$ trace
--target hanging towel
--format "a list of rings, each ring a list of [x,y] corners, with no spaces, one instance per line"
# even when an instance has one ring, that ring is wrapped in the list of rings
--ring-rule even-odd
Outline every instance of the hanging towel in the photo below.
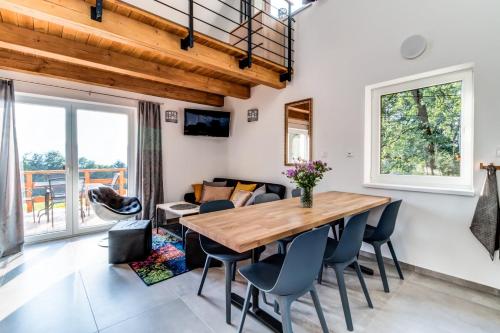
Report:
[[[475,237],[482,243],[489,253],[492,260],[493,260],[495,251],[499,249],[500,243],[500,209],[496,172],[496,168],[492,165],[487,166],[487,177],[481,194],[478,201],[470,228]]]

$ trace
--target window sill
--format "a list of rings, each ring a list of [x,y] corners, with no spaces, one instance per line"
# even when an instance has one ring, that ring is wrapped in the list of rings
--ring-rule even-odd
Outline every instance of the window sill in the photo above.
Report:
[[[433,187],[407,185],[391,184],[379,183],[364,183],[364,187],[395,190],[432,193],[441,194],[456,195],[474,197],[475,193],[474,189],[458,188]]]

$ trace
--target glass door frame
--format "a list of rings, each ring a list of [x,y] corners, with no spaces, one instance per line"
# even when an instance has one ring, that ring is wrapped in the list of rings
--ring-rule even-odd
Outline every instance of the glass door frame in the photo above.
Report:
[[[84,101],[72,101],[72,128],[74,128],[71,139],[72,147],[71,151],[73,155],[71,159],[74,166],[71,171],[73,187],[78,188],[79,177],[78,156],[78,129],[77,118],[78,110],[102,112],[126,115],[128,119],[127,165],[127,195],[132,197],[135,193],[136,145],[136,129],[135,122],[136,108],[98,103],[91,103]],[[117,221],[111,221],[98,226],[90,227],[80,227],[80,218],[78,208],[79,195],[78,191],[72,191],[72,200],[76,206],[72,209],[73,235],[89,233],[108,230]]]
[[[46,233],[37,235],[25,236],[25,243],[31,243],[63,238],[66,238],[77,235],[102,231],[109,229],[113,222],[108,223],[95,227],[81,228],[79,224],[80,219],[78,210],[79,198],[79,186],[78,147],[77,136],[78,132],[77,115],[78,109],[104,112],[125,114],[128,118],[127,167],[127,195],[135,195],[135,189],[136,135],[136,107],[116,105],[80,100],[68,99],[44,95],[16,92],[16,103],[32,104],[64,108],[66,117],[65,122],[65,157],[66,163],[65,167],[66,185],[66,230]]]

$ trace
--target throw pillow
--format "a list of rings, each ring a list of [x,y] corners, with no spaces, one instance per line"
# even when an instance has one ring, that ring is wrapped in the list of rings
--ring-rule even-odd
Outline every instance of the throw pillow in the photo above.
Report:
[[[238,182],[233,193],[234,194],[237,190],[241,190],[250,192],[254,191],[257,185],[258,184],[243,184],[240,182]],[[233,199],[231,195],[231,200]]]
[[[235,207],[241,207],[245,205],[245,204],[252,195],[252,192],[248,191],[240,190],[235,190],[232,195],[231,197],[231,201],[232,201]]]
[[[257,186],[257,184],[244,184],[240,182],[238,182],[236,187],[235,190],[242,190],[251,192],[255,190]]]
[[[221,187],[207,186],[203,186],[203,191],[200,202],[203,203],[211,201],[220,200],[228,200],[230,197],[233,190],[233,187]]]
[[[203,185],[205,186],[222,187],[226,187],[227,185],[227,181],[214,182],[204,181],[203,180]]]
[[[202,196],[203,184],[192,184],[193,192],[194,190],[195,199],[196,203],[199,203],[201,199]]]
[[[255,198],[256,197],[259,195],[267,193],[266,192],[266,186],[264,185],[258,188],[254,191],[253,191],[252,195],[247,201],[245,204],[245,206],[251,205],[254,204]]]

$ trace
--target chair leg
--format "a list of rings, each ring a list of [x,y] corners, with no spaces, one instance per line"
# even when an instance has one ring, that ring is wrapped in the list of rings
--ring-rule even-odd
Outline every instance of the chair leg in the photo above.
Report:
[[[314,286],[315,285],[313,285],[310,291],[311,296],[318,316],[322,329],[323,333],[329,333],[328,329],[324,315],[322,309],[318,294]]]
[[[34,225],[36,223],[35,212],[35,207],[33,199],[31,202],[32,209],[33,221]]]
[[[404,277],[399,263],[396,256],[393,246],[391,241],[389,240],[387,243],[389,248],[394,262],[400,278],[402,280],[404,280]]]
[[[244,304],[242,310],[242,314],[239,327],[238,329],[238,333],[240,333],[242,332],[247,313],[250,305],[250,301],[252,289],[253,287],[251,283],[248,283]]]
[[[283,241],[279,241],[278,244],[278,253],[281,254],[286,255],[286,245]]]
[[[207,273],[210,266],[211,261],[211,257],[207,255],[207,256],[204,268],[202,275],[202,277],[198,291],[197,295],[200,296],[203,288]]]
[[[226,310],[226,323],[230,325],[231,323],[231,293],[232,273],[232,269],[233,263],[228,262],[224,262],[225,276],[225,300],[226,306],[225,304]]]
[[[293,333],[292,329],[291,316],[291,300],[286,297],[282,296],[279,297],[279,302],[282,320],[283,333]]]
[[[334,240],[338,241],[337,228],[337,227],[336,223],[333,223],[331,224],[332,232]]]
[[[364,293],[366,299],[369,307],[373,309],[373,305],[368,291],[367,288],[362,272],[358,262],[356,261],[353,262],[354,266]]]
[[[375,243],[373,244],[380,273],[385,293],[389,293],[390,292],[386,274],[385,269],[383,258],[381,251],[381,244],[379,243]]]
[[[317,282],[318,284],[322,284],[322,277],[323,273],[324,265],[322,264],[319,271],[317,278]]]
[[[353,331],[353,327],[351,315],[350,310],[345,283],[344,278],[344,267],[334,267],[337,279],[340,295],[346,323],[348,331]]]
[[[232,277],[232,281],[235,281],[236,278],[237,264],[235,261],[231,266],[232,272],[231,271]]]

